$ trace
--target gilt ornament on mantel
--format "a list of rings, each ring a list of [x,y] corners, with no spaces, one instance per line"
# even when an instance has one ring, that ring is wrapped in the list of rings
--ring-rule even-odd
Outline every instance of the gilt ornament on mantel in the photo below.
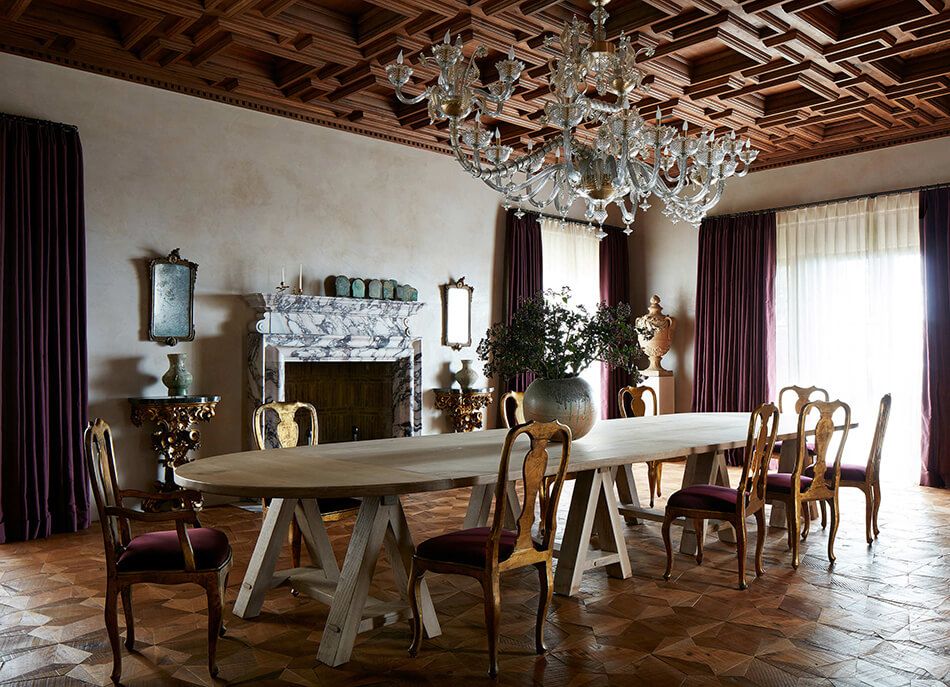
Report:
[[[663,313],[659,295],[652,295],[647,314],[638,317],[636,321],[637,330],[648,329],[654,331],[651,339],[645,339],[643,335],[639,335],[640,345],[650,362],[649,367],[641,372],[647,376],[671,376],[672,372],[662,367],[661,358],[671,349],[673,333],[675,329],[675,318]]]

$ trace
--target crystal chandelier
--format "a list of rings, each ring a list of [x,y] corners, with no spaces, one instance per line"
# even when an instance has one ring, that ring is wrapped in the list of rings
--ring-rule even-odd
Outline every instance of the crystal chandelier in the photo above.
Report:
[[[460,36],[453,45],[448,30],[443,41],[431,47],[431,55],[421,55],[421,66],[438,70],[438,80],[414,98],[402,92],[414,73],[401,51],[395,64],[387,65],[387,75],[400,102],[412,105],[427,100],[430,122],[448,120],[449,142],[461,167],[503,195],[506,209],[514,205],[542,210],[552,205],[563,219],[577,199],[584,199],[586,220],[603,225],[611,204],[618,206],[628,234],[638,208],[648,209],[650,196],[659,196],[669,219],[697,225],[721,197],[726,178],[745,175],[758,153],[748,138],[739,141],[734,131],[722,137],[707,131],[691,135],[685,121],[681,130],[664,124],[658,107],[654,124],[646,121],[633,106],[637,91],[648,92],[636,60],[642,55],[652,55],[652,48],[638,49],[622,34],[616,44],[606,41],[607,0],[591,0],[593,29],[576,19],[564,27],[559,37],[545,36],[544,45],[556,53],[548,79],[551,95],[539,123],[561,131],[537,147],[529,140],[525,153],[515,157],[513,147],[503,144],[497,127],[493,136],[483,123],[484,117],[498,117],[513,95],[525,64],[515,58],[514,48],[496,64],[498,80],[480,86],[480,72],[475,62],[488,54],[481,45],[466,59]]]

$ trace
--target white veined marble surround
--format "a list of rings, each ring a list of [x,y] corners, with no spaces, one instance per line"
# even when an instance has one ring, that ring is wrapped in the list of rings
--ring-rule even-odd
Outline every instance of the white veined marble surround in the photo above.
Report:
[[[283,401],[286,365],[301,362],[396,362],[393,389],[393,436],[408,436],[422,434],[422,383],[422,341],[410,334],[409,318],[423,307],[424,303],[338,297],[256,293],[246,295],[245,300],[257,313],[258,319],[252,323],[248,341],[248,388],[251,409],[274,400]]]

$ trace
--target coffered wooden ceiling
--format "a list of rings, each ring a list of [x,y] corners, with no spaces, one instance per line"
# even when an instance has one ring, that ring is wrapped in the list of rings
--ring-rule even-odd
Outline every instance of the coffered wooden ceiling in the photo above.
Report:
[[[399,105],[386,78],[385,69],[401,49],[416,65],[418,54],[448,31],[462,36],[467,53],[480,43],[489,49],[481,74],[495,79],[494,63],[511,43],[527,66],[516,95],[497,122],[505,142],[519,147],[552,133],[539,123],[545,97],[549,55],[541,41],[575,15],[586,17],[590,9],[585,0],[0,0],[0,50],[438,151],[447,151],[445,123],[430,125],[424,106]],[[613,0],[608,30],[612,38],[624,32],[656,51],[643,65],[653,90],[638,103],[644,116],[660,107],[665,119],[688,122],[691,128],[730,128],[750,136],[762,152],[756,167],[770,167],[950,134],[950,11],[943,0]],[[416,69],[415,81],[435,78],[431,69]]]

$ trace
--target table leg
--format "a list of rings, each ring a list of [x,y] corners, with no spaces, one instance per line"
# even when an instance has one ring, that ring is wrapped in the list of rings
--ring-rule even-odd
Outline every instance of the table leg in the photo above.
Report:
[[[620,466],[616,470],[616,481],[617,491],[619,495],[619,508],[622,510],[626,508],[636,509],[640,509],[641,505],[634,476],[632,470],[632,465],[629,464]],[[632,525],[636,525],[640,523],[639,519],[630,512],[624,511],[624,518],[627,524]]]
[[[496,485],[492,484],[472,486],[470,498],[463,524],[463,529],[489,526],[489,517],[494,500]],[[521,505],[517,494],[515,482],[510,480],[506,485],[506,495],[507,505],[504,525],[505,529],[516,529],[516,521],[520,515]]]
[[[698,484],[715,484],[720,477],[720,466],[724,466],[724,455],[720,452],[709,452],[688,456],[682,484],[683,488]],[[696,532],[692,520],[687,519],[684,524],[684,529],[681,540],[680,552],[691,555],[696,553],[697,547]],[[712,526],[711,521],[705,520],[705,530],[702,534],[704,541]]]
[[[494,494],[494,485],[479,484],[472,487],[468,507],[463,522],[463,529],[467,529],[484,526],[487,524]]]
[[[299,502],[295,512],[303,540],[307,548],[311,561],[324,572],[326,579],[334,581],[339,580],[340,570],[319,509],[318,502],[314,499],[304,499]]]
[[[797,439],[783,440],[780,453],[778,473],[791,473],[794,469],[797,458],[798,447],[798,443]],[[771,505],[771,512],[769,520],[769,526],[786,529],[786,513],[785,504],[779,501],[773,501]]]
[[[609,567],[617,577],[630,577],[630,561],[624,542],[621,522],[617,505],[611,468],[601,468],[596,470],[588,470],[578,473],[573,485],[573,493],[555,572],[554,592],[564,595],[574,595],[579,589],[582,576],[585,571],[595,567]],[[599,522],[601,550],[590,550],[590,543],[595,524]]]
[[[401,582],[404,594],[413,545],[399,499],[395,496],[380,497],[364,497],[354,527],[339,580],[333,592],[328,616],[317,656],[318,660],[330,666],[338,666],[349,661],[357,633],[364,626],[364,612],[368,599],[368,592],[381,548],[386,544],[397,585]],[[423,615],[423,623],[431,637],[437,635],[440,631],[426,584],[422,582],[419,599]],[[399,613],[389,613],[389,618],[397,618]]]
[[[719,486],[731,487],[727,464],[724,453],[720,452],[716,454],[716,475],[715,484]],[[718,527],[718,534],[720,541],[732,544],[736,544],[736,535],[735,530],[731,524],[725,521],[714,521],[714,526]]]
[[[234,608],[234,614],[245,619],[259,616],[265,593],[271,588],[276,564],[298,501],[294,499],[272,499],[237,598]]]

